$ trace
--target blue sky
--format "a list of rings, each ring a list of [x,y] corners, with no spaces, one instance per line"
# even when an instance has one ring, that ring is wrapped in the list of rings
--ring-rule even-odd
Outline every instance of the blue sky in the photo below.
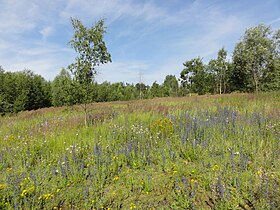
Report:
[[[274,0],[86,0],[0,0],[0,64],[6,71],[13,71],[29,69],[41,75],[48,80],[52,80],[60,71],[62,67],[66,67],[73,62],[76,54],[67,44],[72,36],[73,32],[69,17],[75,17],[81,20],[85,25],[90,26],[101,18],[106,18],[107,33],[105,39],[108,49],[112,56],[112,63],[104,65],[98,68],[97,81],[124,82],[135,83],[139,82],[139,71],[143,75],[142,79],[147,85],[156,81],[161,83],[168,74],[179,76],[185,61],[201,55],[206,63],[211,59],[216,57],[218,49],[225,47],[230,56],[236,43],[244,33],[246,28],[255,26],[260,23],[271,25],[273,30],[280,28],[280,0]]]

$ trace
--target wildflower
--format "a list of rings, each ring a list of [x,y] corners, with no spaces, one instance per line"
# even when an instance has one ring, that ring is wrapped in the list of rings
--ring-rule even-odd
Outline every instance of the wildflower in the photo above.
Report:
[[[56,191],[56,193],[59,193],[60,191],[59,187]]]
[[[263,173],[262,169],[261,169],[257,171],[256,174],[261,177],[263,174]]]
[[[44,194],[39,197],[39,201],[40,200],[44,199],[47,200],[54,197],[54,195],[49,193],[48,194]]]
[[[32,193],[33,191],[34,193],[35,187],[33,186],[27,189],[24,189],[21,194],[22,197],[28,196],[27,195]]]
[[[216,163],[212,168],[213,171],[219,171],[220,168]]]
[[[7,172],[11,172],[12,170],[12,168],[10,167],[6,169]]]
[[[8,186],[6,184],[0,184],[0,190],[4,189]]]
[[[21,194],[22,197],[26,196],[28,192],[27,190],[23,190]]]
[[[197,181],[198,180],[192,179],[191,178],[191,183],[196,183]]]
[[[116,181],[120,178],[117,176],[113,178],[113,181]]]
[[[133,203],[131,203],[130,206],[130,210],[135,209],[136,209],[136,205]]]
[[[113,161],[118,160],[118,156],[113,156],[113,158],[111,159],[115,160]]]

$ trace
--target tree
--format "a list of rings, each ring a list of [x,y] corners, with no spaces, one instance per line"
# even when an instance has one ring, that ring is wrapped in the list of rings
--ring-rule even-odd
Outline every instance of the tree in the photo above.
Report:
[[[18,72],[14,73],[15,83],[17,84],[16,87],[16,96],[17,94],[14,104],[14,111],[16,112],[24,110],[33,110],[45,107],[47,107],[51,106],[51,88],[50,83],[45,80],[42,76],[35,74],[32,71],[28,70],[24,70],[26,71]]]
[[[262,88],[262,89],[266,91],[271,90],[280,90],[280,29],[277,29],[272,37],[275,50],[275,51],[273,54],[273,62],[270,63],[270,69],[269,67],[265,73],[264,72],[262,83],[263,83]]]
[[[209,69],[213,75],[216,88],[215,88],[219,94],[226,93],[228,90],[228,85],[230,73],[230,66],[229,62],[226,61],[227,53],[227,51],[223,48],[219,50],[218,54],[217,59],[211,60],[208,65],[210,69]]]
[[[162,97],[162,87],[155,81],[152,85],[150,89],[149,90],[149,94],[151,98],[158,97]]]
[[[19,72],[6,72],[6,73],[2,70],[0,70],[1,83],[0,84],[0,110],[1,114],[10,113],[14,113],[25,110],[31,110],[51,106],[50,83],[44,80],[41,76],[37,75],[32,72],[28,70],[23,71]]]
[[[265,86],[269,80],[274,80],[273,75],[276,75],[275,60],[277,56],[276,48],[272,36],[272,32],[271,27],[261,24],[255,27],[247,29],[240,42],[236,44],[233,54],[233,68],[232,81],[235,88],[236,89],[248,91],[253,91],[257,92]]]
[[[197,93],[200,95],[204,94],[210,91],[211,91],[210,84],[210,76],[205,67],[202,61],[202,58],[198,57],[187,61],[183,64],[185,67],[180,74],[180,78],[182,86],[189,92]]]
[[[178,92],[179,86],[178,82],[175,76],[176,75],[167,75],[165,78],[163,85],[164,91],[165,89],[164,93],[165,91],[165,96],[178,96]]]
[[[52,102],[54,106],[64,106],[73,105],[79,102],[80,94],[79,96],[79,91],[77,91],[79,85],[80,84],[75,81],[73,81],[71,77],[69,72],[65,69],[63,68],[59,74],[60,75],[56,76],[52,83]]]
[[[94,80],[94,77],[97,72],[96,69],[100,64],[111,62],[111,56],[109,52],[107,52],[107,48],[103,39],[106,32],[106,28],[104,25],[104,20],[100,20],[93,26],[89,28],[85,27],[80,20],[71,17],[71,22],[75,32],[74,33],[73,38],[69,43],[72,48],[78,53],[75,63],[72,64],[68,67],[74,75],[74,77],[81,85],[81,91],[83,95],[83,100],[85,116],[85,124],[87,127],[87,104],[90,98],[89,95],[90,86]]]

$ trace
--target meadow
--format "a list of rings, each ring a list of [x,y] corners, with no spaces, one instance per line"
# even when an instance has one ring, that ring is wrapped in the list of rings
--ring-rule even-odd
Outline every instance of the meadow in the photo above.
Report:
[[[262,93],[260,94],[238,94],[168,98],[123,102],[94,103],[90,105],[89,127],[85,127],[83,112],[81,106],[42,109],[34,111],[22,112],[15,115],[0,117],[0,209],[132,209],[280,209],[280,93]]]

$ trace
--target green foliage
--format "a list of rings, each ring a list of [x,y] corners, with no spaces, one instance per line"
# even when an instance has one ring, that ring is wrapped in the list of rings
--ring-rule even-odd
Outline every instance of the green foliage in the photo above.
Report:
[[[72,79],[68,71],[64,69],[62,69],[59,75],[53,80],[52,85],[52,102],[54,106],[63,106],[68,105],[66,106],[77,104],[82,102],[81,98],[83,97],[79,91],[80,87],[79,89],[80,84],[76,81]]]
[[[227,51],[223,48],[219,50],[218,54],[217,59],[213,60],[210,61],[208,65],[210,69],[210,72],[213,74],[215,86],[215,92],[220,94],[229,92],[229,77],[231,73],[230,70],[231,70],[229,62],[226,59],[227,55]]]
[[[279,87],[279,67],[277,67],[278,60],[279,56],[279,52],[277,53],[275,40],[273,37],[271,27],[261,24],[257,26],[247,29],[240,42],[236,46],[233,53],[233,71],[232,78],[233,88],[248,91],[253,91],[257,92],[261,90],[276,89]]]
[[[161,86],[155,81],[152,85],[150,89],[149,90],[149,94],[151,98],[158,97],[162,97],[163,95]]]
[[[87,105],[90,101],[89,93],[91,89],[90,86],[93,80],[96,73],[96,67],[100,65],[106,63],[111,62],[111,55],[107,52],[107,48],[104,41],[104,34],[106,33],[106,29],[104,25],[104,20],[100,20],[93,26],[89,28],[85,27],[80,20],[71,17],[71,22],[73,27],[75,31],[72,39],[69,43],[72,48],[74,48],[78,55],[76,58],[76,62],[68,66],[68,67],[74,75],[75,79],[80,83],[78,91],[82,93],[81,99],[84,104],[85,120],[85,124],[87,127]]]
[[[217,58],[210,61],[208,65],[204,65],[201,58],[192,59],[184,63],[184,68],[180,75],[181,82],[180,95],[185,95],[188,93],[196,93],[200,94],[213,93],[226,93],[234,91],[248,92],[269,91],[279,90],[280,86],[280,37],[280,31],[279,29],[273,33],[271,27],[261,24],[257,26],[247,29],[242,37],[241,41],[236,44],[231,63],[226,60],[227,54],[226,50],[223,48],[219,50]]]
[[[79,54],[76,58],[76,62],[70,65],[69,69],[74,73],[76,80],[83,84],[88,85],[93,80],[96,73],[96,67],[100,65],[106,63],[111,62],[111,55],[107,52],[107,48],[104,41],[104,34],[106,33],[106,29],[104,25],[104,20],[100,20],[93,26],[89,28],[85,27],[80,20],[71,17],[71,22],[73,27],[75,31],[73,38],[69,43],[71,47],[75,49],[75,51]]]
[[[199,58],[192,59],[188,61],[187,61],[183,64],[185,67],[180,74],[180,76],[181,82],[183,87],[185,87],[187,92],[196,93],[200,95],[206,94],[206,93],[211,91],[211,88],[210,83],[211,85],[210,75],[202,61],[202,58],[198,57]]]
[[[179,85],[177,80],[175,76],[176,75],[167,75],[165,78],[164,83],[163,81],[164,96],[178,96]]]
[[[40,76],[26,70],[21,72],[13,72],[15,73],[0,71],[1,78],[0,91],[0,113],[4,114],[7,113],[17,112],[25,110],[29,110],[38,109],[43,107],[47,107],[51,106],[51,90],[50,83],[46,81]]]

